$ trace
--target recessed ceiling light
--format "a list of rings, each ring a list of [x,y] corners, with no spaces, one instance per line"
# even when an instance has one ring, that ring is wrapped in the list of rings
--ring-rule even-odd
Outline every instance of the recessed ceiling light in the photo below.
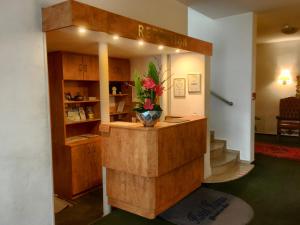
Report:
[[[164,48],[164,46],[163,45],[159,45],[158,48],[159,50],[163,50]]]
[[[139,46],[143,46],[144,45],[144,41],[143,40],[139,40],[138,42]]]
[[[79,33],[86,33],[87,29],[84,27],[79,27],[78,30]]]
[[[118,40],[120,37],[117,35],[113,35],[113,40]]]
[[[180,53],[180,49],[176,49],[175,53],[176,51],[176,53]]]

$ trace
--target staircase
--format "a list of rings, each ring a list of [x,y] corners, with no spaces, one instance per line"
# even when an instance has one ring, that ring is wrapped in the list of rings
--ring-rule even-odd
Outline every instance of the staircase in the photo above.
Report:
[[[246,163],[241,162],[239,158],[239,152],[233,150],[227,149],[226,142],[225,140],[219,140],[215,139],[214,131],[211,131],[211,143],[210,156],[212,171],[212,175],[206,179],[205,179],[204,183],[217,183],[231,181],[242,177],[249,173],[254,167],[254,165]]]

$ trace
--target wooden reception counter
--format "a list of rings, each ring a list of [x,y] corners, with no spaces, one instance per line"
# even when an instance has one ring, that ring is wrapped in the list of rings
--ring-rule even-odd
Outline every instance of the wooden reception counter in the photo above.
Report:
[[[206,118],[195,116],[190,117],[184,117],[180,123],[159,122],[154,128],[145,128],[140,123],[113,122],[109,124],[108,134],[104,135],[102,141],[103,159],[103,164],[107,169],[107,191],[109,204],[113,206],[151,219],[173,205],[187,195],[200,186],[203,179],[203,156],[206,150],[206,145],[207,123]]]

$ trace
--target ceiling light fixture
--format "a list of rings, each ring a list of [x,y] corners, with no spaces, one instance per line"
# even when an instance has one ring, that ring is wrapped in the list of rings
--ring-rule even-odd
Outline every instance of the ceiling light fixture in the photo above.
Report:
[[[120,37],[117,35],[113,35],[113,40],[118,40]]]
[[[87,29],[84,27],[79,27],[78,30],[78,32],[84,34],[82,33],[86,33]]]
[[[163,45],[159,45],[158,48],[159,50],[163,50],[164,48],[164,46]]]
[[[139,40],[138,42],[139,46],[143,46],[144,45],[144,41],[143,40]]]
[[[176,53],[180,53],[180,49],[176,49],[175,51]]]
[[[281,28],[281,32],[288,35],[296,33],[298,30],[298,28],[287,24],[285,25]]]

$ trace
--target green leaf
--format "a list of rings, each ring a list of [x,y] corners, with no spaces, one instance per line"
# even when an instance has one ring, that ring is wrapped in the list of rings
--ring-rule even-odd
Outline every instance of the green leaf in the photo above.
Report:
[[[135,71],[134,76],[135,89],[137,97],[141,102],[144,102],[144,91],[143,91],[141,79],[139,74],[137,74],[139,73]]]
[[[153,79],[156,84],[159,84],[159,77],[155,64],[152,62],[150,62],[148,66],[148,75]]]

